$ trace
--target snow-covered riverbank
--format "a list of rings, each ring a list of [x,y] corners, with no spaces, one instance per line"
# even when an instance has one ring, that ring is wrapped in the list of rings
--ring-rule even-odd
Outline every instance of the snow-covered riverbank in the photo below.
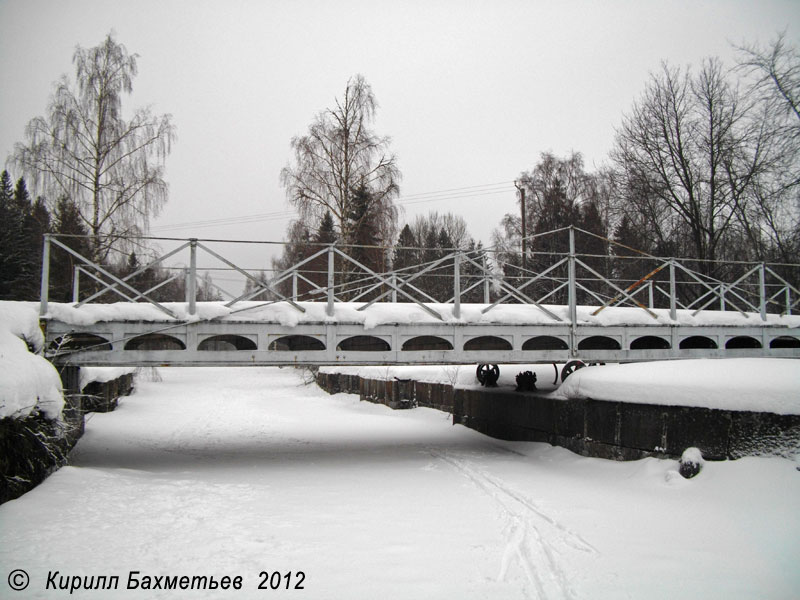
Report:
[[[800,476],[796,462],[780,458],[752,458],[706,465],[699,477],[686,481],[677,474],[677,462],[652,459],[622,463],[579,457],[566,450],[533,443],[504,443],[451,424],[447,415],[428,409],[395,412],[344,394],[332,396],[302,382],[299,371],[262,368],[226,369],[162,369],[163,382],[139,381],[136,392],[113,413],[92,415],[71,463],[24,497],[0,506],[0,596],[8,595],[7,572],[23,568],[31,575],[30,587],[13,598],[69,597],[69,591],[45,591],[48,575],[119,575],[122,589],[130,570],[152,575],[242,575],[243,590],[197,592],[125,590],[77,593],[72,597],[139,598],[204,597],[259,598],[276,592],[257,589],[262,571],[305,572],[304,596],[316,598],[783,598],[796,596],[800,583],[796,565],[800,552]],[[290,589],[278,597],[301,594]]]

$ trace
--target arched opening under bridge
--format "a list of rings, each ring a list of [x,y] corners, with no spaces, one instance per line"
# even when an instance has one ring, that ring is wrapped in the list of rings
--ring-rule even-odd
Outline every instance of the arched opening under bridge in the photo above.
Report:
[[[446,350],[453,350],[453,345],[446,339],[436,336],[418,336],[410,339],[403,343],[402,350],[403,351],[437,350],[437,351]]]
[[[257,346],[256,342],[249,338],[238,335],[217,335],[205,339],[200,342],[198,346],[198,350],[203,351],[228,351],[251,350],[256,350]]]
[[[325,344],[320,340],[314,337],[303,335],[291,335],[281,337],[271,342],[269,346],[269,350],[276,351],[320,351],[326,349]]]
[[[337,350],[344,351],[363,351],[382,352],[391,350],[390,344],[383,339],[373,336],[358,335],[350,337],[343,340],[337,345]]]

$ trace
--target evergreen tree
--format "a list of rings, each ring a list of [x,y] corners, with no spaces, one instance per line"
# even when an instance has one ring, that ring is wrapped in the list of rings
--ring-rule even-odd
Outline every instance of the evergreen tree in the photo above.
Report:
[[[318,244],[330,244],[336,242],[336,234],[334,221],[330,211],[326,212],[321,221],[317,232],[314,238],[314,242]]]
[[[405,276],[412,273],[410,268],[419,264],[419,252],[418,248],[419,244],[410,227],[407,223],[401,231],[394,249],[392,262],[394,271],[400,271],[401,275]]]
[[[50,260],[50,299],[54,301],[69,302],[72,298],[72,288],[74,269],[77,261],[68,253],[60,249],[52,249]],[[57,204],[54,219],[54,233],[63,234],[78,236],[87,236],[88,233],[75,203],[67,197],[62,197]],[[65,237],[58,240],[83,256],[89,256],[91,247],[87,237]]]
[[[5,169],[0,176],[0,222],[2,226],[0,230],[0,299],[7,300],[14,299],[14,287],[19,270],[19,249],[22,243],[21,232],[16,223],[16,208],[11,178]]]
[[[33,207],[24,177],[17,181],[14,191],[14,203],[16,207],[16,220],[21,230],[22,244],[19,250],[19,270],[14,292],[18,300],[36,300],[39,295],[39,288],[41,252],[41,236],[43,232],[39,231],[39,225],[33,215]]]
[[[438,231],[430,227],[426,232],[424,239],[422,241],[422,249],[420,253],[422,268],[426,268],[431,263],[441,258],[440,252],[437,246],[438,242]],[[433,268],[431,271],[415,280],[414,285],[431,296],[438,299],[436,296],[436,285],[439,272],[437,268]]]
[[[353,258],[366,267],[375,272],[379,273],[384,271],[384,250],[379,247],[381,243],[380,234],[380,214],[377,209],[379,205],[373,201],[372,192],[363,184],[353,191],[350,203],[350,209],[347,213],[347,226],[351,234],[351,240],[353,245],[346,248],[346,252]],[[358,281],[366,276],[364,272],[348,264],[343,264],[344,269],[343,278],[348,284],[352,284],[353,288],[349,294],[351,298],[360,293]]]
[[[454,259],[451,258],[440,264],[436,269],[436,276],[434,280],[434,293],[431,294],[438,300],[443,302],[449,299],[453,295],[454,287]],[[442,227],[439,231],[436,241],[436,260],[442,258],[453,252],[453,243],[447,231]]]
[[[11,300],[35,300],[38,295],[38,283],[39,263],[41,240],[34,246],[35,230],[31,202],[24,179],[19,179],[12,191],[10,175],[4,170],[0,179],[0,219],[2,219],[2,234],[0,234],[0,299]]]

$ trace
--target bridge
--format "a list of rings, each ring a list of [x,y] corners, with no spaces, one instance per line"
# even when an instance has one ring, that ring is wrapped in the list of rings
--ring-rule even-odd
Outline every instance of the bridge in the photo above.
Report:
[[[584,361],[646,361],[687,358],[762,357],[800,358],[800,315],[794,314],[800,301],[800,265],[745,263],[712,264],[686,259],[655,257],[628,248],[621,250],[594,234],[570,227],[530,237],[529,246],[548,239],[563,239],[565,251],[531,252],[521,265],[509,262],[497,249],[455,249],[431,260],[402,269],[385,270],[366,265],[364,248],[323,246],[307,252],[308,256],[266,279],[251,269],[241,268],[218,251],[221,245],[253,242],[164,238],[149,238],[177,246],[129,273],[121,274],[76,252],[63,237],[47,235],[44,242],[40,312],[49,357],[58,365],[127,365],[162,366],[484,364]],[[182,257],[186,258],[174,277],[185,285],[185,296],[179,302],[158,300],[157,287],[136,289],[137,276]],[[230,299],[211,302],[197,301],[199,275],[204,269],[232,272],[249,284],[245,293],[232,295],[216,285]],[[56,252],[65,253],[74,263],[72,303],[50,302],[50,257]],[[602,240],[606,253],[578,253],[577,240]],[[123,301],[103,304],[111,293]],[[371,248],[373,255],[386,255],[386,249]],[[89,290],[81,290],[81,280],[90,282]],[[197,262],[201,257],[210,262],[204,267]]]

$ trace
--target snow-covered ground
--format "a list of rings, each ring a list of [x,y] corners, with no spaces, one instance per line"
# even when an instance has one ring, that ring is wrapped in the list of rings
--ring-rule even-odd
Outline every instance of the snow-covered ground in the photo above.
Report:
[[[678,476],[676,461],[651,459],[625,463],[583,457],[544,444],[500,442],[451,423],[448,415],[428,409],[396,411],[343,394],[329,396],[313,385],[304,385],[299,371],[273,368],[161,369],[162,382],[139,381],[137,391],[113,413],[92,415],[68,467],[62,468],[35,490],[0,507],[0,596],[14,598],[69,597],[69,591],[44,589],[49,571],[63,576],[118,575],[123,589],[130,570],[153,576],[190,575],[243,576],[242,591],[149,591],[75,592],[75,598],[241,598],[288,597],[368,599],[471,598],[711,599],[791,598],[800,596],[800,474],[796,462],[782,458],[749,458],[707,465],[692,481]],[[258,591],[261,571],[304,572],[304,591]],[[13,569],[26,569],[32,580],[25,592],[10,592],[6,578]]]

